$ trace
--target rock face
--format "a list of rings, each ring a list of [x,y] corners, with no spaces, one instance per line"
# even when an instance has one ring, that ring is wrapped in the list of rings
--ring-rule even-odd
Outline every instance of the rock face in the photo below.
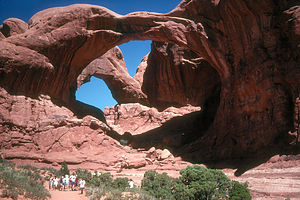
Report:
[[[2,23],[4,24],[0,26],[0,31],[4,37],[8,37],[19,34],[24,33],[28,28],[28,24],[25,22],[19,19],[15,18],[9,18]]]
[[[189,104],[202,107],[214,98],[218,98],[220,94],[220,79],[218,74],[207,62],[192,51],[186,48],[171,44],[158,42],[152,42],[151,52],[148,57],[147,63],[147,67],[144,73],[144,77],[142,85],[142,89],[147,95],[151,106],[155,107],[159,109],[164,109],[171,106],[182,106]],[[216,106],[219,104],[216,101]]]
[[[299,63],[300,59],[299,3],[295,1],[281,1],[276,3],[272,0],[254,2],[231,0],[227,1],[185,0],[175,9],[166,15],[142,12],[134,13],[122,16],[100,6],[78,5],[44,10],[33,16],[28,24],[28,28],[12,29],[14,34],[6,34],[1,27],[0,54],[0,85],[11,95],[22,95],[36,99],[42,94],[47,95],[70,109],[77,106],[74,96],[77,85],[77,77],[88,64],[115,46],[134,39],[143,40],[148,39],[164,43],[157,43],[156,56],[164,51],[171,55],[176,48],[184,54],[176,61],[184,62],[186,50],[182,51],[177,46],[169,46],[165,43],[174,43],[191,50],[193,55],[206,61],[204,73],[216,78],[215,81],[202,74],[202,67],[195,71],[209,87],[203,89],[196,76],[190,77],[197,62],[192,62],[189,69],[172,69],[173,74],[169,79],[164,76],[172,73],[163,73],[161,77],[145,70],[144,75],[155,77],[154,87],[147,88],[150,81],[146,79],[147,85],[142,87],[145,91],[139,91],[139,82],[131,79],[128,83],[130,87],[123,86],[126,95],[122,101],[126,102],[141,98],[156,106],[166,107],[173,104],[181,105],[187,102],[203,106],[203,116],[195,119],[201,124],[206,125],[206,128],[186,129],[194,133],[192,143],[182,147],[182,151],[196,160],[208,160],[247,157],[265,153],[264,148],[275,146],[282,147],[290,142],[288,132],[294,129],[293,120],[296,99],[299,95],[300,77]],[[152,97],[155,87],[162,95],[169,95],[173,98],[156,96]],[[149,70],[157,67],[153,51]],[[165,69],[169,69],[169,61],[165,61],[166,65]],[[165,86],[168,79],[172,87]],[[118,70],[123,69],[116,66],[111,67]],[[215,87],[220,89],[220,93],[216,92]],[[114,80],[110,84],[121,82]],[[197,88],[188,88],[194,84]],[[116,96],[125,94],[116,92]],[[133,97],[129,98],[132,91]],[[165,87],[167,92],[163,93]],[[209,120],[205,121],[207,115]]]
[[[66,108],[55,105],[49,96],[44,95],[40,95],[38,99],[34,99],[20,95],[11,95],[5,90],[1,88],[0,95],[0,109],[1,113],[0,117],[1,147],[1,153],[5,159],[13,159],[26,162],[28,161],[52,164],[59,163],[65,160],[69,163],[78,164],[88,162],[91,157],[84,155],[89,152],[98,153],[107,145],[114,147],[114,140],[105,135],[109,130],[108,126],[94,117],[88,116],[82,119],[75,117],[72,111]],[[96,146],[97,148],[93,150]]]
[[[107,123],[111,127],[116,131],[121,134],[125,132],[129,132],[133,135],[141,134],[150,130],[161,127],[164,123],[170,120],[175,117],[180,117],[190,113],[199,111],[202,109],[199,107],[187,106],[179,108],[170,107],[161,112],[159,112],[156,108],[152,107],[152,108],[138,104],[137,102],[133,104],[125,104],[117,105],[114,107],[106,107],[104,113]]]

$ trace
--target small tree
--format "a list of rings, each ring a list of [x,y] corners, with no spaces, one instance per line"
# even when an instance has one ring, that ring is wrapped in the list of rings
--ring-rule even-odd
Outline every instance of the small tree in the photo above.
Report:
[[[146,191],[151,195],[159,199],[166,199],[170,200],[174,199],[174,197],[172,193],[173,187],[173,183],[175,183],[176,182],[174,178],[170,177],[165,173],[160,174],[153,170],[148,170],[150,171],[145,172],[144,177],[142,181],[141,188]]]
[[[59,173],[61,176],[68,175],[70,174],[67,163],[65,162],[67,161],[63,161],[61,164],[61,169],[60,167]]]
[[[89,173],[89,171],[85,169],[86,170],[83,170],[79,168],[76,169],[76,174],[79,179],[82,179],[86,181],[88,185],[88,181],[92,179],[92,175],[90,171]]]
[[[199,200],[214,199],[226,199],[231,185],[230,179],[221,171],[213,169],[207,169],[204,167],[197,165],[193,165],[186,168],[180,171],[181,176],[180,179],[185,185],[184,192],[191,199]]]
[[[229,193],[230,198],[228,199],[233,200],[251,200],[250,191],[249,191],[247,183],[240,183],[236,181],[232,181],[232,188]]]
[[[127,177],[121,178],[119,177],[115,179],[112,183],[112,187],[116,189],[118,189],[122,191],[126,191],[124,190],[129,187],[129,179]]]

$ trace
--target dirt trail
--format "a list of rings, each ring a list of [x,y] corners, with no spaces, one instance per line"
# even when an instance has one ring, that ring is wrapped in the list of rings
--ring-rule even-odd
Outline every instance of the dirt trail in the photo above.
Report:
[[[51,200],[88,200],[88,198],[84,195],[86,194],[80,194],[80,191],[63,191],[55,190],[51,190],[50,192],[51,196]]]

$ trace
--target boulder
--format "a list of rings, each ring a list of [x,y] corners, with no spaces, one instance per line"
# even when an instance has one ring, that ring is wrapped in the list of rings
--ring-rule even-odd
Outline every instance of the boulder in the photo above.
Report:
[[[0,27],[0,31],[5,37],[9,37],[15,35],[21,34],[25,32],[28,28],[28,24],[22,20],[15,18],[9,18],[4,21],[2,26]]]

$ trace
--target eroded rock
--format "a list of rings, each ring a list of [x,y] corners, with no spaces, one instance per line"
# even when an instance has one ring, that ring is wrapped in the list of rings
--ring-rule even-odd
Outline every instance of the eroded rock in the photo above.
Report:
[[[200,111],[201,109],[200,107],[196,107],[188,105],[180,108],[170,107],[160,112],[156,108],[152,107],[152,108],[138,104],[139,103],[134,103],[130,104],[125,104],[117,105],[113,107],[105,107],[104,114],[106,118],[108,125],[121,134],[125,132],[129,132],[134,135],[140,134],[148,131],[162,126],[166,122],[175,117],[180,117],[190,113]]]

